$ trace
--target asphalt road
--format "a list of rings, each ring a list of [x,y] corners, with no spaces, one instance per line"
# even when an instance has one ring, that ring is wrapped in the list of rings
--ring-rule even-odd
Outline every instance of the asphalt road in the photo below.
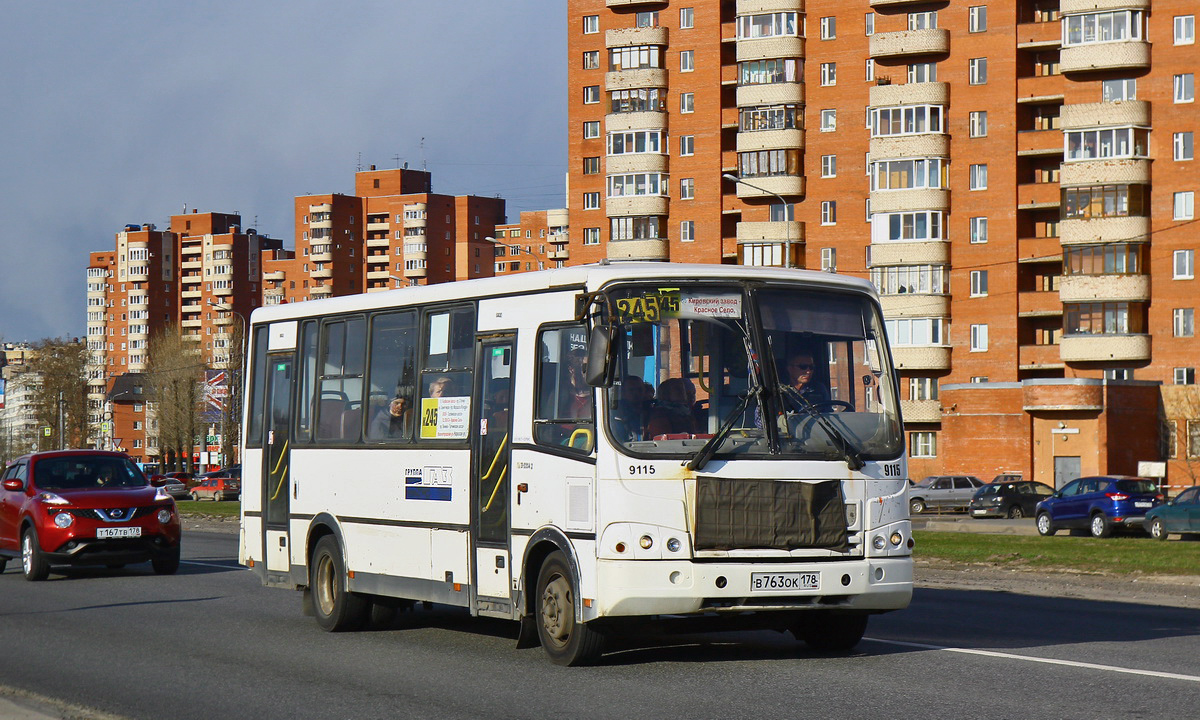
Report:
[[[813,654],[785,635],[766,632],[635,638],[614,649],[599,667],[570,669],[549,664],[539,649],[514,650],[511,623],[476,619],[446,608],[406,615],[390,630],[328,635],[300,613],[298,593],[266,588],[236,564],[236,535],[190,532],[185,536],[184,564],[176,577],[156,577],[146,565],[119,571],[81,570],[28,584],[11,564],[0,580],[0,685],[129,718],[497,718],[831,718],[1005,718],[1190,717],[1200,705],[1200,617],[1195,610],[970,591],[919,589],[909,610],[874,618],[856,654],[840,656]]]

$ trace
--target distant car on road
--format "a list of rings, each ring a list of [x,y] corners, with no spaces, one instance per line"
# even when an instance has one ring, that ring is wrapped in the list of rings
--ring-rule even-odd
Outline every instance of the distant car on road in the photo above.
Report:
[[[174,499],[179,500],[188,498],[188,490],[184,482],[180,479],[162,475],[164,483],[162,487],[164,491]]]
[[[929,476],[921,481],[909,487],[909,499],[910,513],[914,515],[919,514],[930,508],[966,508],[977,489],[984,485],[976,476],[958,475]]]
[[[200,475],[197,479],[197,483],[192,486],[189,492],[190,497],[194,501],[205,499],[216,501],[236,499],[240,496],[240,479],[232,478],[227,471],[220,470]]]
[[[1134,527],[1141,526],[1148,511],[1164,501],[1155,481],[1139,477],[1123,476],[1093,476],[1076,479],[1038,504],[1036,510],[1036,526],[1040,535],[1052,535],[1059,529],[1088,529],[1093,537],[1107,537],[1118,527]]]
[[[1054,489],[1040,482],[1018,480],[1008,481],[992,482],[977,490],[969,505],[969,512],[972,517],[1001,517],[1015,519],[1033,516],[1038,502],[1052,495]]]
[[[1194,486],[1184,490],[1166,504],[1159,505],[1146,512],[1144,526],[1152,538],[1165,541],[1170,533],[1186,534],[1191,533],[1200,534],[1200,486]]]

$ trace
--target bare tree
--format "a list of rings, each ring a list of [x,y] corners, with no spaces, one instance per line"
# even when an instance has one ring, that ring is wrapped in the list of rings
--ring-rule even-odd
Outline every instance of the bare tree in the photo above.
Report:
[[[1168,480],[1173,477],[1182,479],[1184,485],[1196,485],[1200,479],[1200,385],[1164,385],[1161,389],[1161,402],[1159,410],[1162,456],[1168,466]]]
[[[36,420],[39,426],[52,428],[50,437],[39,436],[39,449],[52,449],[58,447],[82,447],[90,435],[86,373],[87,352],[85,343],[77,339],[47,338],[34,344],[30,358],[31,374],[39,379],[33,395]]]
[[[239,321],[232,331],[224,362],[213,363],[226,371],[226,381],[228,390],[224,401],[221,419],[221,452],[226,464],[231,463],[240,441],[240,429],[245,364],[244,353],[245,344],[244,324]]]
[[[147,382],[154,405],[162,470],[191,470],[191,452],[197,432],[201,427],[198,417],[200,409],[204,365],[193,343],[185,342],[176,326],[168,325],[150,338],[147,348]]]

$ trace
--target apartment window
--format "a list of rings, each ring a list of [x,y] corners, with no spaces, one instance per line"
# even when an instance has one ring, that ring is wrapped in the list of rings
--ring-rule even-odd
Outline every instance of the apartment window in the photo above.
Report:
[[[1194,309],[1190,308],[1177,308],[1173,310],[1173,333],[1175,337],[1193,337],[1194,333]]]
[[[878,213],[872,217],[872,242],[935,241],[945,240],[942,232],[943,214],[938,211],[914,211],[916,212]]]
[[[972,324],[970,327],[970,351],[975,352],[983,352],[988,350],[988,325],[984,324]]]
[[[1187,161],[1192,160],[1194,156],[1193,133],[1189,131],[1187,132],[1174,133],[1173,137],[1174,157],[1175,161]]]
[[[969,7],[968,30],[973,33],[986,31],[987,27],[987,6],[974,6]]]
[[[595,34],[599,32],[599,15],[588,15],[582,17],[583,29],[583,34]]]
[[[600,205],[600,192],[588,192],[583,194],[583,210],[592,210],[599,209]]]
[[[911,105],[907,106],[874,108],[868,111],[867,122],[873,137],[931,133],[939,133],[943,131],[943,113],[945,109],[942,105]]]
[[[1195,19],[1193,15],[1174,16],[1174,45],[1187,45],[1194,44],[1195,40]]]
[[[797,176],[801,174],[801,152],[798,148],[788,150],[767,150],[738,153],[739,175],[744,178],[786,176]]]
[[[982,297],[988,295],[988,270],[974,270],[970,272],[970,295],[973,297]]]
[[[969,184],[970,190],[982,190],[987,188],[988,176],[988,168],[987,164],[971,164],[969,171]]]
[[[837,205],[836,201],[821,201],[821,225],[832,225],[836,224],[836,211]]]
[[[820,82],[822,86],[831,86],[836,85],[836,63],[822,63],[820,66]]]
[[[641,28],[656,28],[659,24],[659,13],[656,11],[648,11],[646,12],[638,12],[635,17],[636,27]]]
[[[784,205],[773,203],[770,205],[769,218],[769,222],[789,222],[795,220],[794,211],[795,207],[794,203],[788,203]]]
[[[1144,216],[1147,210],[1148,185],[1101,185],[1070,187],[1062,189],[1060,202],[1062,219],[1087,219],[1107,217]]]
[[[1145,12],[1137,10],[1117,10],[1065,16],[1062,23],[1062,47],[1069,47],[1082,45],[1115,42],[1140,41],[1145,37],[1144,28]]]
[[[679,25],[681,29],[690,29],[694,27],[694,8],[688,7],[680,9],[680,21]]]
[[[873,59],[868,58],[865,62],[865,79],[867,82],[871,82],[875,80],[875,64]]]
[[[971,376],[969,382],[975,384],[981,384],[989,382],[989,376]]]
[[[680,136],[680,156],[693,156],[695,151],[694,144],[694,136],[690,135]]]
[[[1191,385],[1195,384],[1195,367],[1177,367],[1173,369],[1173,380],[1175,385]]]
[[[826,178],[836,177],[837,171],[837,162],[836,155],[823,155],[821,158],[821,177]]]
[[[1065,159],[1069,161],[1120,158],[1146,157],[1146,150],[1148,146],[1148,132],[1147,128],[1127,127],[1094,130],[1064,131],[1065,145]]]
[[[988,115],[987,111],[973,111],[969,113],[969,133],[970,137],[985,137],[988,133]]]
[[[583,60],[582,65],[583,69],[599,69],[600,65],[600,55],[599,51],[588,51],[583,53]]]
[[[694,199],[694,178],[683,178],[680,182],[680,199],[685,200]]]
[[[866,13],[864,16],[864,33],[867,37],[873,35],[875,31],[875,13]]]
[[[626,240],[659,239],[663,236],[660,231],[660,221],[664,219],[657,216],[639,216],[635,217],[618,217],[610,219],[610,239],[616,241]]]
[[[1106,368],[1103,372],[1104,379],[1109,380],[1132,380],[1132,371],[1127,368]]]
[[[600,137],[600,121],[588,121],[583,123],[583,135],[584,139],[594,139]]]
[[[909,399],[915,401],[930,400],[934,400],[938,399],[939,393],[939,383],[938,378],[932,377],[909,377]]]
[[[600,244],[600,228],[596,227],[584,228],[584,234],[583,243],[585,246],[590,245],[596,245]]]
[[[894,346],[937,346],[942,344],[942,332],[943,318],[905,318],[885,319],[885,326],[888,338]]]
[[[1190,220],[1194,218],[1194,191],[1174,192],[1173,201],[1173,220]]]
[[[837,255],[836,248],[821,248],[821,270],[828,272],[836,272],[837,268]]]
[[[1070,245],[1065,248],[1063,255],[1063,275],[1134,275],[1143,274],[1146,263],[1147,247],[1145,243],[1119,243],[1112,242],[1098,245]]]
[[[831,132],[836,131],[836,109],[822,109],[820,116],[820,132]]]
[[[1102,100],[1105,102],[1115,102],[1136,99],[1136,79],[1131,78],[1129,79],[1123,79],[1103,80],[1101,85],[1102,89]]]
[[[933,458],[937,456],[936,447],[936,433],[931,431],[910,432],[910,457],[921,458]]]
[[[594,85],[592,86],[585,86],[583,89],[583,100],[584,104],[596,104],[600,102],[600,90],[598,85]]]
[[[659,69],[663,68],[662,48],[657,45],[637,45],[609,49],[610,62],[609,70],[615,72],[639,69]]]
[[[694,112],[694,93],[680,93],[680,113],[690,113]]]
[[[669,193],[668,178],[667,174],[653,173],[630,173],[626,174],[611,175],[607,176],[607,185],[608,197],[649,196],[664,196]]]
[[[690,72],[694,70],[694,50],[686,50],[680,52],[680,72]]]
[[[970,242],[973,244],[980,244],[987,243],[988,239],[988,217],[972,217],[969,221]]]
[[[969,83],[972,85],[981,85],[987,82],[987,58],[974,58],[969,60]]]
[[[1194,279],[1194,250],[1188,249],[1186,250],[1176,250],[1173,254],[1173,279]]]
[[[823,40],[830,40],[836,38],[836,18],[831,16],[830,16],[820,18],[820,38]]]
[[[695,225],[694,221],[682,221],[680,225],[680,238],[681,242],[693,242],[695,239]]]
[[[776,105],[745,108],[739,108],[739,132],[751,132],[764,130],[795,129],[799,127],[798,118],[802,117],[796,105]]]
[[[1160,437],[1162,444],[1160,449],[1162,457],[1168,459],[1174,459],[1177,455],[1177,445],[1178,441],[1177,436],[1178,429],[1176,421],[1165,421],[1164,431]]]
[[[1190,73],[1174,75],[1174,103],[1190,103],[1194,101],[1194,74]]]
[[[870,166],[871,174],[871,190],[875,191],[904,189],[941,188],[945,187],[945,173],[946,167],[944,158],[918,158],[916,159],[886,160],[872,162]]]
[[[662,154],[666,153],[665,142],[665,132],[661,130],[633,130],[621,132],[614,132],[609,134],[607,140],[607,155],[615,155],[649,153]]]
[[[799,81],[803,66],[802,61],[792,58],[774,59],[747,61],[738,64],[738,85],[743,86],[765,84],[770,84]]]
[[[617,113],[655,111],[666,111],[665,97],[667,92],[664,88],[637,88],[626,90],[609,91],[611,113]]]
[[[908,65],[907,72],[907,80],[909,83],[930,82],[936,82],[937,78],[937,68],[936,63],[917,63]]]
[[[597,155],[596,157],[583,157],[583,174],[599,174],[600,170],[600,159]]]
[[[1193,458],[1200,457],[1200,421],[1187,420],[1187,431],[1188,435],[1187,444],[1187,451],[1188,457]]]
[[[914,30],[933,29],[937,28],[937,11],[927,11],[925,12],[914,12],[908,13],[908,30]]]
[[[785,11],[741,16],[736,18],[737,28],[736,39],[741,40],[785,36],[798,36],[798,13],[793,11]]]

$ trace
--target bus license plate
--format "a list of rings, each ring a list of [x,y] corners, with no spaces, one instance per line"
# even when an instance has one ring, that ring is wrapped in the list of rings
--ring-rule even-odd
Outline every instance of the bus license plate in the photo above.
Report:
[[[751,573],[751,592],[766,592],[812,590],[820,590],[820,577],[818,572],[790,572],[786,573]]]
[[[141,537],[142,527],[114,527],[110,528],[97,528],[97,539],[128,538],[134,538]]]

